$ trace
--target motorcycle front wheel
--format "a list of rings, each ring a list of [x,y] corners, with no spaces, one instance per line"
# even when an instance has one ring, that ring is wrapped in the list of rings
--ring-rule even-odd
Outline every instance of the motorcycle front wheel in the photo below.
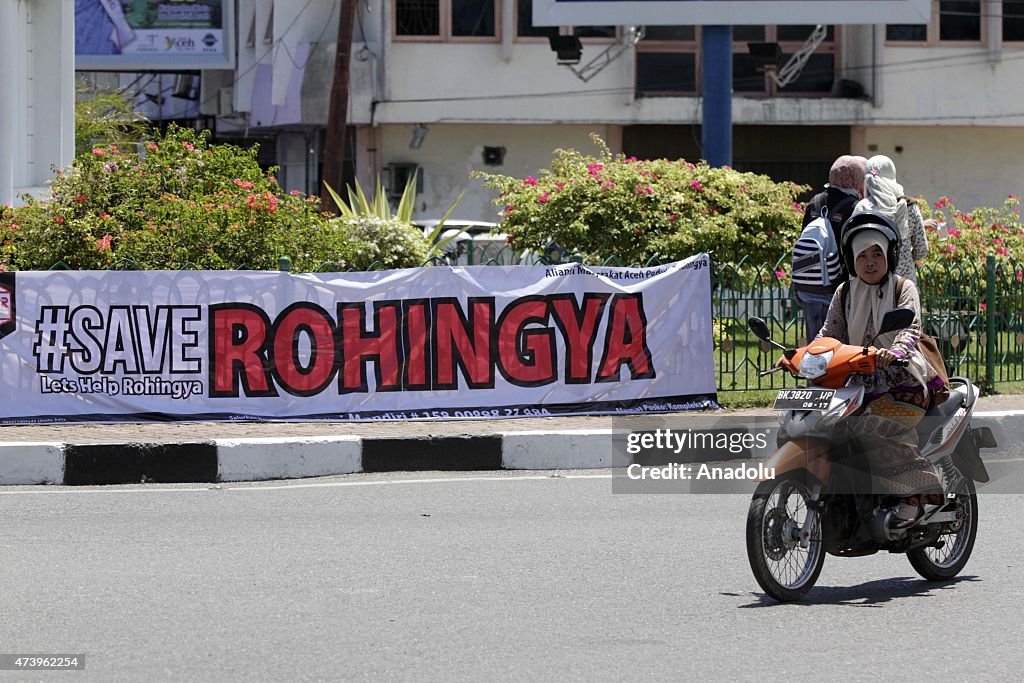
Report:
[[[746,529],[746,541],[749,564],[758,583],[766,593],[777,600],[785,602],[801,599],[814,585],[823,567],[825,551],[822,541],[822,526],[820,513],[816,511],[812,514],[813,526],[807,549],[800,546],[800,536],[807,514],[807,503],[811,496],[808,487],[796,478],[788,476],[759,483],[749,506]]]
[[[943,581],[952,579],[963,569],[970,557],[976,540],[978,523],[978,503],[974,482],[969,478],[962,478],[957,493],[957,510],[963,512],[963,517],[953,524],[949,525],[938,538],[944,542],[942,548],[928,547],[911,550],[907,554],[910,563],[920,576],[930,581]]]

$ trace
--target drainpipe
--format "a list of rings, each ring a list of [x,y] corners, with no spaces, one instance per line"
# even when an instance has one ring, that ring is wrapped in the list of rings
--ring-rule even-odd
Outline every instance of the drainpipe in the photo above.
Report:
[[[874,108],[880,108],[883,104],[883,98],[881,92],[881,81],[879,73],[879,66],[882,57],[881,53],[883,44],[882,33],[885,29],[885,25],[876,25],[872,27],[872,60],[871,79],[872,83],[871,88],[872,104]]]
[[[514,13],[515,3],[510,0],[501,3],[501,57],[506,63],[512,60],[513,41],[517,29]]]
[[[988,45],[989,61],[993,68],[1002,61],[1002,21],[1004,9],[1002,0],[986,0],[982,5],[985,11]]]

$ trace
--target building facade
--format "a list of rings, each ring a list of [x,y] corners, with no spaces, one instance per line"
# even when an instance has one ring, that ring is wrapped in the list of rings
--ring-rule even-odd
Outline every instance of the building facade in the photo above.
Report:
[[[492,194],[469,176],[475,169],[526,177],[550,165],[553,150],[563,146],[596,152],[588,136],[597,132],[615,151],[639,157],[700,158],[702,99],[701,27],[689,26],[627,27],[603,26],[547,28],[532,26],[532,0],[386,0],[358,4],[350,71],[348,174],[368,186],[378,177],[395,192],[413,168],[420,172],[417,218],[438,218],[465,188],[455,219],[497,220]],[[793,82],[781,87],[757,65],[749,43],[776,45],[781,66],[804,49],[814,26],[738,26],[733,28],[733,167],[820,187],[834,158],[846,152],[889,155],[908,194],[950,195],[961,208],[999,203],[1020,191],[1020,160],[1024,147],[1024,0],[934,1],[929,25],[830,25]],[[198,102],[200,124],[215,129],[218,140],[261,140],[266,159],[279,165],[284,186],[319,194],[321,158],[336,47],[339,0],[237,0],[237,67],[232,71],[202,71]],[[557,64],[548,36],[578,35],[583,50],[576,65]]]

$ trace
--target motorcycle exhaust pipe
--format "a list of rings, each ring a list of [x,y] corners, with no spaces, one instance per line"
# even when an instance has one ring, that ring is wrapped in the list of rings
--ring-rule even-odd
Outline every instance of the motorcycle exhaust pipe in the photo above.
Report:
[[[896,519],[896,510],[889,508],[876,508],[872,515],[869,526],[869,532],[873,540],[880,543],[883,543],[894,540],[898,537],[891,532]]]

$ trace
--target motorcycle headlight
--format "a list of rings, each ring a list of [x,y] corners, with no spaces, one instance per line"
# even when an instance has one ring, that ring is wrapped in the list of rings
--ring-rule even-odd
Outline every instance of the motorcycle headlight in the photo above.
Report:
[[[833,357],[833,351],[828,351],[824,353],[815,355],[806,352],[799,365],[799,374],[806,379],[813,380],[826,374],[828,366]]]

